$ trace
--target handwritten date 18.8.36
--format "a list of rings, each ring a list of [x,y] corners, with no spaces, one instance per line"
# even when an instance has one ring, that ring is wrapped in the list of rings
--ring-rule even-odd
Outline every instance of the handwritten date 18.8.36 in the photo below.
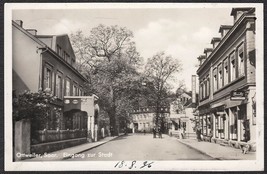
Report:
[[[120,161],[115,164],[114,168],[121,168],[136,169],[150,168],[152,167],[152,163],[155,163],[153,162],[147,162],[149,161],[139,162],[138,160],[138,162],[134,160],[134,161],[129,162],[128,160],[128,162],[124,161]]]

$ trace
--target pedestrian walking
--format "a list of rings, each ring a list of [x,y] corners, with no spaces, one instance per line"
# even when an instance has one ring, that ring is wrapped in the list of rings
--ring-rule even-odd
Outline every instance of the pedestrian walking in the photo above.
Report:
[[[146,130],[144,128],[143,132],[145,136],[146,134]]]
[[[153,138],[156,138],[156,128],[154,126],[153,131]]]
[[[181,128],[178,129],[179,139],[183,139],[182,131]]]
[[[200,141],[201,141],[201,130],[199,126],[197,126],[196,130],[197,140]]]
[[[159,128],[159,138],[162,138],[162,130],[163,129]]]

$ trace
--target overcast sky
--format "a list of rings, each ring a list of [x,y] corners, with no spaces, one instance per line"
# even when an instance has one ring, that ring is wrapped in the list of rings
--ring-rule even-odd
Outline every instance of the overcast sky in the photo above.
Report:
[[[38,30],[38,34],[69,34],[74,33],[78,30],[82,30],[85,34],[89,34],[91,29],[101,24],[108,25],[116,25],[130,29],[134,34],[134,40],[136,41],[137,49],[144,59],[148,58],[161,51],[164,51],[168,54],[176,58],[180,59],[183,65],[183,71],[176,76],[176,83],[173,83],[175,88],[179,80],[184,80],[186,84],[187,89],[191,91],[191,75],[196,74],[197,66],[198,64],[197,57],[203,53],[204,48],[211,47],[210,41],[213,36],[220,36],[218,32],[220,25],[233,25],[233,18],[230,16],[231,8],[189,8],[167,9],[157,9],[90,9],[68,10],[13,10],[12,19],[15,20],[23,20],[23,24],[24,28],[33,28]]]

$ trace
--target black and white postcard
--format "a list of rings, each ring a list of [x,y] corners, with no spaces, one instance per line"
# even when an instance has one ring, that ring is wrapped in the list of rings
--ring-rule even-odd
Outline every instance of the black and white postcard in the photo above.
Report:
[[[59,171],[96,171],[103,170],[126,171],[258,171],[264,170],[263,77],[263,4],[259,3],[5,3],[5,10],[5,133],[5,171],[44,171],[48,170]]]

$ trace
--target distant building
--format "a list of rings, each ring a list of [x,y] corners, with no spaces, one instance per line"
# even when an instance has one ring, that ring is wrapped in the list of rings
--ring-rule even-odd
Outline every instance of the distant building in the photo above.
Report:
[[[132,129],[133,127],[134,132],[143,132],[144,130],[147,132],[151,132],[154,126],[155,126],[156,112],[156,108],[154,107],[141,107],[143,108],[139,108],[132,110],[130,114],[133,120]],[[166,106],[160,108],[160,112],[159,117],[163,118],[164,126],[164,132],[166,132],[170,123],[169,117],[170,115],[170,108]],[[159,119],[160,121],[160,118]]]
[[[175,134],[175,130],[176,131],[179,129],[183,130],[186,135],[187,136],[183,138],[186,138],[195,137],[195,131],[194,129],[195,125],[195,121],[196,119],[194,113],[197,107],[197,106],[196,102],[193,102],[192,92],[191,91],[189,92],[184,91],[181,95],[176,98],[170,105],[170,119],[172,123],[169,132],[169,134]]]
[[[221,25],[219,31],[221,34],[221,38],[213,38],[211,41],[212,47],[204,50],[205,55],[201,55],[198,59],[200,60],[200,66],[197,71],[199,78],[199,104],[198,108],[199,112],[199,118],[200,124],[204,138],[217,142],[231,143],[254,142],[256,141],[256,88],[255,73],[256,67],[255,61],[256,57],[255,52],[255,24],[256,20],[255,13],[255,8],[233,8],[230,15],[233,16],[234,22],[232,26],[225,25]]]

